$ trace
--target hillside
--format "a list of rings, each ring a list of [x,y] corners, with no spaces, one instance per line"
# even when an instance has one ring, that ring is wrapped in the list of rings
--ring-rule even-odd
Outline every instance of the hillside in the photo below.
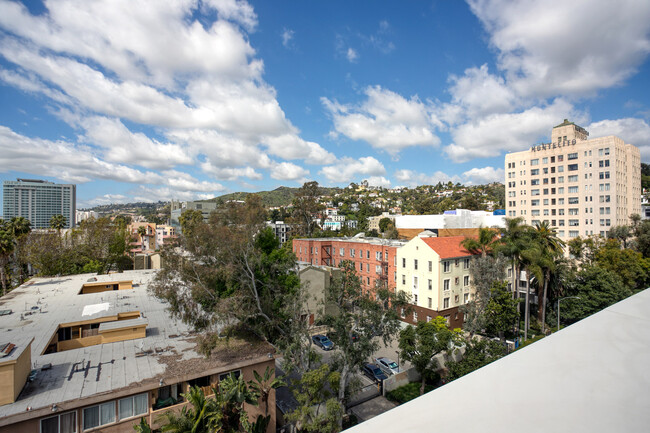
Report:
[[[254,193],[261,197],[262,202],[265,207],[275,207],[286,206],[290,204],[299,188],[294,188],[281,186],[271,191],[262,191]],[[240,192],[236,192],[216,197],[209,201],[220,201],[224,202],[230,200],[245,200],[246,196],[252,193]],[[340,191],[340,188],[335,188],[319,187],[320,195],[332,195]]]

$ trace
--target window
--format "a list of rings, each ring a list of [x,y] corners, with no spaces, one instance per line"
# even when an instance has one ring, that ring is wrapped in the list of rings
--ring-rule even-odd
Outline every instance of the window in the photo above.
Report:
[[[599,167],[601,168],[605,167],[609,167],[610,165],[610,161],[608,160],[602,160],[600,161],[599,162]]]
[[[382,273],[382,269],[381,265],[376,265],[376,269],[375,273],[381,275]]]
[[[340,248],[339,255],[342,257],[346,256],[345,255],[345,250],[344,248]]]
[[[222,381],[226,379],[229,375],[233,375],[236,379],[240,377],[241,373],[241,370],[234,370],[232,371],[220,374],[219,377],[219,381]]]
[[[406,266],[406,258],[403,258],[402,261],[402,267],[405,268]]]
[[[414,294],[414,304],[417,305],[418,303],[418,298],[417,294]]]
[[[572,187],[568,187],[568,193],[578,193],[579,191],[578,192],[579,187],[577,186],[570,186]]]
[[[538,189],[535,189],[531,190],[531,195],[534,196],[539,196],[540,194],[540,190]]]
[[[531,171],[531,175],[534,176],[535,176],[539,175],[539,169],[532,169]]]
[[[533,209],[531,212],[531,216],[539,216],[540,214],[540,210],[538,209]]]
[[[569,219],[569,226],[579,226],[579,220],[577,219]]]
[[[463,265],[463,269],[469,269],[470,265],[470,260],[469,258],[465,258],[464,261]]]
[[[609,179],[610,177],[610,172],[608,171],[604,172],[600,172],[599,174],[599,178],[602,179]]]
[[[544,164],[548,164],[548,157],[544,157],[543,159],[542,157],[542,163]]]
[[[539,164],[539,159],[532,159],[530,163],[531,166],[535,166]]]
[[[578,175],[570,175],[567,180],[569,181],[567,182],[577,182],[578,180]]]
[[[579,198],[577,197],[570,197],[568,200],[568,204],[578,204],[579,202]]]
[[[450,272],[451,264],[449,261],[444,261],[443,264],[443,272],[446,272],[444,273]]]
[[[568,210],[568,215],[578,215],[579,211],[579,209],[577,208],[571,208],[569,209]]]
[[[137,395],[125,398],[118,400],[118,416],[119,420],[148,413],[148,408],[147,393]]]
[[[540,201],[538,200],[540,199],[535,199],[531,200],[531,205],[534,206],[539,206]]]
[[[449,279],[445,279],[443,282],[443,289],[444,291],[448,291],[450,287],[450,281]]]
[[[418,316],[417,311],[414,311],[413,314],[413,319],[416,323],[418,320]]]
[[[560,183],[564,183],[564,176],[560,176],[557,178],[557,182]]]
[[[464,302],[466,305],[469,301],[469,293],[465,293],[464,296]]]
[[[432,290],[432,281],[430,278],[428,281],[428,290]]]
[[[531,185],[536,186],[534,185],[538,185],[540,184],[539,179],[532,179],[531,181]]]
[[[569,236],[570,238],[574,238],[579,236],[579,231],[577,230],[569,230]]]
[[[406,276],[404,275],[402,275],[402,284],[405,285],[406,283]]]
[[[469,281],[470,277],[467,275],[465,277],[464,275],[463,281],[463,285],[466,286],[464,287],[469,286]]]
[[[86,430],[111,423],[115,422],[115,401],[109,402],[94,406],[88,407],[83,409],[83,429]]]
[[[577,171],[578,169],[578,164],[569,164],[567,169],[569,170],[567,171]]]
[[[570,153],[569,155],[568,153],[568,158],[566,159],[570,160],[573,160],[578,158],[578,153]]]
[[[370,250],[367,250],[366,253],[367,253],[366,256],[367,259],[370,259]]]
[[[428,271],[431,272],[432,272],[432,261],[428,261]]]
[[[459,277],[455,277],[455,285],[459,285],[460,280]]]
[[[370,265],[368,262],[366,265],[366,271],[369,272],[370,272]]]
[[[414,259],[414,270],[417,270],[418,268],[418,260],[416,259]]]
[[[413,276],[413,287],[416,291],[418,288],[418,278],[417,276]],[[417,300],[417,295],[414,295],[416,298]]]
[[[350,257],[354,258],[355,256],[355,250],[351,248],[350,251]]]
[[[443,299],[443,308],[449,308],[449,298],[447,297]]]
[[[432,299],[430,296],[428,299],[428,308],[430,308],[431,310],[432,306]]]
[[[376,259],[377,261],[381,261],[382,259],[382,253],[381,251],[377,251],[376,254]]]
[[[41,420],[40,425],[41,426],[40,433],[76,433],[76,413],[74,411],[46,418]]]

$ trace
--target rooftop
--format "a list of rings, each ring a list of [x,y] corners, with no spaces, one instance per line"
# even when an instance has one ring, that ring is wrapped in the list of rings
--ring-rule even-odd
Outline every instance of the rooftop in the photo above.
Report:
[[[466,237],[464,236],[451,236],[449,237],[425,237],[421,238],[425,243],[439,255],[441,259],[453,258],[458,257],[471,256],[472,254],[460,245]]]
[[[33,381],[27,383],[15,403],[0,406],[0,426],[13,422],[6,417],[34,417],[39,410],[48,411],[53,402],[65,410],[84,405],[78,400],[97,397],[100,401],[102,396],[110,393],[112,397],[132,394],[140,389],[150,389],[162,379],[178,378],[182,380],[248,364],[253,359],[267,356],[273,349],[265,343],[246,341],[231,341],[228,348],[216,351],[208,360],[196,351],[196,336],[187,325],[170,317],[165,304],[148,293],[147,288],[157,271],[141,270],[109,275],[84,274],[58,278],[34,278],[0,299],[0,310],[12,310],[11,314],[0,316],[0,344],[11,343],[16,345],[14,352],[22,351],[33,338],[31,349],[32,368],[38,371]],[[101,332],[124,326],[147,326],[145,338],[113,342],[42,355],[59,324],[90,320],[135,311],[140,311],[140,317],[100,325]],[[80,287],[93,278],[98,282],[133,280],[133,290],[117,290],[79,295]]]
[[[650,290],[646,290],[459,379],[348,430],[351,433],[429,431],[434,424],[437,431],[472,432],[583,432],[598,433],[647,431],[650,424],[650,335]]]
[[[377,245],[391,246],[400,247],[406,244],[406,241],[390,239],[386,239],[373,237],[362,237],[358,235],[354,237],[334,237],[312,238],[300,238],[295,240],[306,241],[311,241],[324,242],[328,241],[335,242],[350,242]]]

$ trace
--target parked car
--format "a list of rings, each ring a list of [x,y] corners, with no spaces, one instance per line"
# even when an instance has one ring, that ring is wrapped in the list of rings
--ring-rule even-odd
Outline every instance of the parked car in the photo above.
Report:
[[[359,335],[357,333],[353,332],[352,333],[350,337],[352,343],[356,343],[359,339]],[[337,340],[337,336],[335,332],[331,331],[333,332],[328,332],[327,337],[329,337],[330,340],[333,341]]]
[[[388,377],[377,365],[368,363],[364,365],[362,369],[363,373],[375,382],[379,382],[384,380],[388,378]]]
[[[317,335],[312,336],[312,342],[316,345],[327,351],[333,349],[334,345],[332,342],[328,337],[324,335],[319,334]]]
[[[377,366],[388,375],[396,374],[400,372],[399,365],[394,361],[388,358],[384,357],[380,357],[375,359]]]

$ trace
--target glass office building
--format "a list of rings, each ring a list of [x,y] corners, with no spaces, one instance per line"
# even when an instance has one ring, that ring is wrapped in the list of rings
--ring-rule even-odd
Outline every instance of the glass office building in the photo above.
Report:
[[[66,220],[66,228],[72,228],[75,224],[76,198],[76,185],[70,184],[56,184],[48,181],[27,179],[18,179],[14,181],[3,181],[3,217],[8,220],[14,217],[24,217],[30,221],[33,229],[49,228],[51,216],[62,214]]]

